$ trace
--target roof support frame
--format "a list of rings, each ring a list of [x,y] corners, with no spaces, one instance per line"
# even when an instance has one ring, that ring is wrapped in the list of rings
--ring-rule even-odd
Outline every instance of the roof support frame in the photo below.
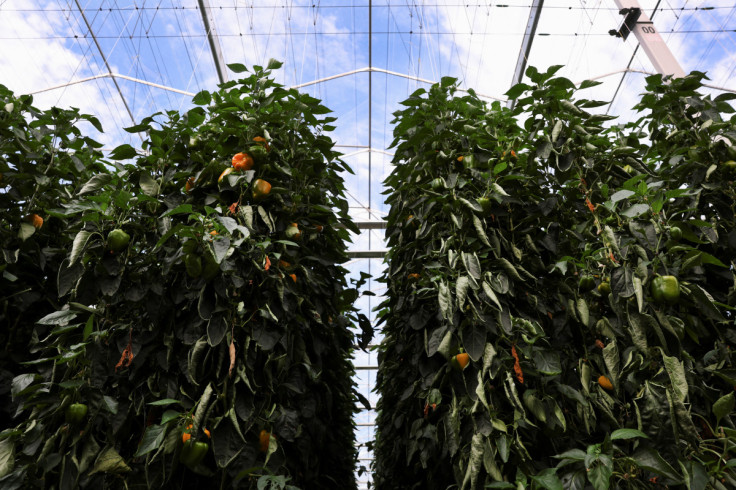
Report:
[[[121,98],[127,112],[134,126],[137,124],[125,97],[124,96],[121,89],[114,76],[108,61],[86,16],[78,0],[75,0],[75,3],[89,32],[108,71],[108,76],[112,78],[115,86]],[[143,139],[140,133],[139,136]]]
[[[198,0],[199,8],[212,54],[214,63],[220,84],[222,84],[228,81],[227,72],[225,69],[225,63],[220,44],[215,25],[210,16],[211,9],[208,0]]]
[[[545,0],[534,0],[530,9],[528,21],[522,41],[516,66],[511,84],[512,87],[521,82],[529,57],[534,37],[535,36],[544,1]],[[509,100],[506,105],[512,110],[515,104],[515,100]]]

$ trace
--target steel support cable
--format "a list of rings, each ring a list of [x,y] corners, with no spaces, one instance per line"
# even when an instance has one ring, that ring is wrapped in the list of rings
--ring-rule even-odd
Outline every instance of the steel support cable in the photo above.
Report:
[[[384,118],[383,125],[384,129],[383,134],[382,147],[386,149],[386,140],[387,132],[386,128],[388,128],[390,123],[388,119],[389,114],[388,109],[388,81],[389,77],[385,75],[384,80]],[[385,66],[389,67],[390,62],[389,58],[391,42],[391,37],[388,35],[386,45],[386,59]],[[387,31],[390,30],[390,16],[386,14],[386,27]],[[385,176],[385,159],[381,167]]]
[[[428,53],[424,58],[429,60],[430,68],[433,78],[438,78],[440,74],[439,66],[435,65],[435,60],[433,54],[433,39],[429,34],[427,29],[423,29],[423,33]],[[422,2],[420,16],[423,26],[428,26],[428,16],[426,10],[426,5],[424,0]],[[435,39],[434,42],[435,46],[439,46],[439,42]]]
[[[358,87],[357,83],[358,77],[353,77],[354,85],[354,120],[355,126],[354,141],[358,142],[359,138],[359,132],[358,109],[357,111],[358,103]],[[357,69],[357,38],[354,38],[352,43],[353,51],[353,70]],[[355,8],[352,11],[352,31],[357,31],[356,27]],[[355,4],[355,0],[351,0],[353,7]]]
[[[317,7],[314,10],[314,19],[313,26],[315,54],[315,62],[316,72],[317,78],[320,78],[320,67],[319,44],[319,38],[317,32],[317,20],[319,15],[319,11]],[[317,95],[319,99],[322,99],[322,85],[320,84],[317,88]],[[318,0],[318,7],[320,2],[322,0]]]
[[[372,56],[373,46],[372,42],[373,38],[372,31],[372,15],[373,11],[372,4],[372,0],[369,0],[369,10],[368,14],[369,22],[368,54],[369,60],[368,85],[368,144],[369,148],[368,155],[368,209],[369,217],[371,216],[372,194],[372,151],[369,150],[372,148],[372,107],[373,103],[372,94]],[[369,250],[371,247],[371,237],[369,232]]]
[[[138,40],[138,44],[136,48],[134,45],[135,52],[134,63],[131,69],[135,69],[135,78],[144,78],[138,74],[141,69],[141,54],[142,36]],[[133,32],[135,32],[137,27],[140,23],[141,32],[143,32],[143,17],[142,19],[143,11],[141,10],[137,10],[138,14],[138,18],[135,23],[133,27]],[[132,106],[135,107],[136,105],[137,89],[138,85],[134,85]],[[142,1],[145,5],[146,0]]]
[[[235,8],[235,16],[237,23],[240,42],[242,50],[242,59],[246,59],[246,52],[245,42],[243,34],[243,28],[241,22],[239,10],[243,10],[238,8],[236,3]],[[237,0],[234,0],[235,3]]]
[[[486,49],[485,48],[485,44],[483,44],[481,50],[475,81],[475,86],[478,86],[481,69],[483,65],[483,60]],[[488,24],[490,20],[490,10],[486,7],[486,19],[485,24],[483,30],[484,32],[488,30]]]
[[[91,35],[109,73],[112,74],[112,71],[107,59],[88,22],[86,16],[79,3],[79,0],[74,0],[90,34]],[[137,124],[119,85],[113,76],[113,82],[133,124],[133,126]],[[139,136],[143,142],[143,136],[139,133]]]
[[[587,46],[590,34],[593,27],[598,14],[602,0],[598,0],[598,8],[591,19],[587,9],[582,2],[582,0],[580,0],[582,10],[585,15],[588,19],[589,23],[588,32],[582,36],[583,43],[582,47],[579,51],[578,59],[574,65],[579,66]],[[568,60],[568,66],[572,65],[573,50],[571,50],[570,58]],[[575,44],[577,44],[578,39],[576,38]],[[582,32],[582,25],[580,29]]]
[[[0,36],[0,40],[66,40],[75,39],[75,35],[50,35],[44,36],[35,35],[31,36]],[[668,34],[736,33],[736,28],[723,28],[719,29],[702,29],[671,31]],[[154,39],[191,38],[206,38],[206,34],[157,34],[145,36]],[[575,32],[571,33],[565,32],[541,32],[536,35],[542,37],[582,37],[583,33]],[[523,34],[523,32],[505,31],[507,32],[494,32],[474,33],[478,36],[489,37],[518,36]],[[369,34],[366,32],[331,31],[316,33],[323,36],[352,36],[356,34]],[[429,35],[443,36],[459,36],[470,35],[471,32],[427,31]],[[275,33],[257,32],[249,35],[258,37],[279,36],[288,36],[289,32],[279,32]],[[374,31],[373,35],[399,35],[414,34],[408,31],[387,32],[383,31]],[[605,37],[611,37],[607,31],[587,34],[588,36]],[[297,35],[312,35],[314,31],[296,32]],[[240,34],[220,34],[220,37],[238,37]],[[110,39],[116,36],[97,36],[98,39]],[[143,36],[132,36],[133,39]]]
[[[73,70],[70,77],[71,79],[75,76],[79,69],[86,60],[87,55],[91,52],[92,48],[91,44],[87,43],[87,49],[82,48],[81,43],[78,43],[82,50],[82,54],[80,59],[76,66]],[[64,89],[60,94],[55,105],[59,105],[62,98],[66,92]],[[51,22],[46,11],[44,11],[44,15],[49,25],[51,25]],[[66,56],[65,58],[69,67],[72,68],[72,65],[68,62],[68,58]],[[35,57],[31,57],[31,59],[35,62]],[[42,70],[36,65],[40,69],[37,71],[41,72]],[[69,23],[69,19],[67,18],[67,22]]]
[[[140,46],[142,41],[143,36],[134,36],[129,33],[135,33],[140,20],[141,27],[143,23],[142,16],[142,10],[136,9],[129,18],[128,22],[125,22],[121,11],[118,11],[123,27],[117,31],[119,32],[115,45],[117,47],[117,40],[119,40],[124,30],[130,42],[130,46],[124,42],[123,44],[130,58],[135,61],[126,74],[130,75],[135,69],[135,78],[139,78],[138,73],[141,66]],[[128,29],[128,24],[132,18],[137,18],[131,32]],[[132,106],[135,107],[137,90],[135,86],[134,91]],[[108,60],[112,57],[113,51],[108,52]],[[134,38],[138,38],[138,47],[134,43]],[[152,98],[154,98],[149,88],[148,94]],[[118,1],[114,0],[117,7]]]
[[[527,9],[532,5],[528,4],[506,4],[490,5],[478,2],[472,3],[468,2],[456,3],[441,3],[437,2],[430,6],[453,7],[474,6],[500,9],[503,8],[514,8]],[[713,10],[731,9],[732,5],[723,6],[719,5],[688,7],[680,7],[660,8],[659,11],[690,11]],[[6,11],[23,12],[38,12],[45,11],[52,12],[64,11],[68,10],[62,7],[55,9],[46,9],[21,7],[19,8],[2,8]],[[144,10],[153,10],[157,7],[133,7],[101,8],[96,10],[109,10],[132,11],[141,9]],[[566,10],[581,10],[588,7],[578,7],[566,5],[549,5],[547,9]],[[355,7],[341,3],[321,6],[322,9],[347,9]],[[196,7],[188,7],[184,6],[178,7],[173,6],[171,7],[161,7],[160,10],[196,10]],[[253,5],[247,7],[254,10],[261,9],[274,9],[272,5]],[[236,10],[242,8],[234,4],[234,6],[218,6],[218,10]],[[312,8],[311,5],[292,5],[291,9],[307,9]],[[616,12],[620,9],[613,7],[604,7],[601,9]],[[375,8],[387,7],[389,4],[374,4]],[[361,9],[365,6],[355,6]],[[5,3],[0,3],[1,8]]]
[[[269,34],[266,41],[266,44],[263,51],[264,51],[264,59],[262,60],[262,64],[265,64],[265,53],[269,53],[269,48],[270,42],[272,38],[273,27],[275,22],[276,13],[276,9],[274,8],[273,7],[272,12],[271,22],[269,26]],[[289,34],[290,36],[290,31],[287,37],[287,39]]]
[[[732,55],[728,55],[735,50],[728,50],[721,42],[719,38],[718,43],[721,47],[728,58],[729,57],[733,59],[734,69],[736,69],[736,58]],[[725,25],[731,19],[736,11],[736,6],[732,8],[732,9],[727,18],[722,25]],[[708,14],[716,20],[712,13],[708,11]],[[733,40],[729,39],[732,44],[736,44]],[[713,37],[717,39],[718,35],[717,34]],[[730,73],[728,78],[727,76],[726,79],[730,79]],[[733,73],[733,68],[730,72]]]
[[[475,16],[473,16],[472,22],[468,12],[469,5],[465,5],[464,12],[470,29],[470,41],[467,50],[468,50],[465,65],[469,72],[470,66],[470,58],[473,51],[473,41],[474,43],[473,33],[475,26]],[[468,78],[462,81],[466,86],[470,87],[470,82]],[[480,70],[479,64],[476,64],[477,68],[478,74]],[[478,6],[475,6],[476,12],[477,13]],[[483,50],[481,44],[481,52]]]
[[[163,85],[166,80],[171,80],[167,65],[164,61],[164,56],[161,50],[159,43],[155,44],[161,61],[160,65],[153,48],[153,44],[149,37],[148,44],[154,59],[161,84]],[[154,21],[158,12],[158,9],[151,20],[151,22],[146,32],[147,35],[153,26]],[[174,103],[171,99],[171,97],[167,91],[166,96],[169,107],[174,107]],[[163,1],[164,0],[159,0],[159,7]],[[163,64],[163,71],[161,67]],[[165,80],[164,77],[164,72],[165,74]]]
[[[718,32],[715,32],[710,42],[707,49],[701,56],[695,66],[696,68],[700,66],[703,62],[709,56],[712,49],[717,41],[723,47],[718,38]],[[730,14],[725,21],[721,24],[720,28],[723,29],[725,23],[732,17],[735,7],[733,7]]]
[[[196,71],[198,67],[203,54],[204,54],[205,50],[204,46],[208,41],[207,35],[205,35],[204,40],[202,44],[199,49],[199,53],[197,55],[196,61],[194,65],[192,73],[187,84],[186,88],[189,88],[190,83],[191,85],[192,78],[196,78]],[[181,111],[185,101],[182,100],[178,110]],[[201,88],[198,83],[198,89],[202,89]]]
[[[114,97],[114,96],[108,85],[100,85],[98,81],[96,84],[99,92],[103,95],[103,99],[111,115],[116,113],[122,126],[124,117],[120,111],[119,107],[116,103],[114,106],[114,112],[110,102]],[[79,38],[76,35],[75,38],[79,47],[82,52],[82,58],[80,61],[80,65],[87,60],[87,55],[91,55],[93,49],[93,45],[85,35],[83,37],[87,43],[87,50],[85,51]],[[71,5],[69,5],[69,15],[64,17],[67,23],[73,32],[74,27],[70,20],[72,9]],[[83,30],[79,21],[76,17],[73,18],[80,30]],[[104,96],[105,91],[109,94],[109,98]],[[57,5],[61,5],[58,0],[57,1]],[[59,98],[59,102],[61,99],[62,93]],[[68,10],[62,9],[63,12]],[[68,85],[64,85],[65,88]]]
[[[187,43],[185,40],[184,36],[180,36],[184,45],[185,51],[193,73],[195,78],[196,83],[198,88],[201,86],[199,81],[196,76],[196,72],[193,60]],[[175,12],[175,17],[177,24],[178,31],[181,33],[183,30],[179,17],[178,8]],[[190,81],[187,86],[191,83],[191,74],[190,77]],[[173,6],[173,0],[171,0]]]
[[[288,38],[287,53],[290,46],[291,49],[291,61],[290,65],[293,75],[293,82],[297,84],[296,55],[294,45],[294,39],[292,26],[291,11],[291,7],[286,0],[285,0],[285,8],[287,8],[287,14],[285,18],[285,24],[288,26],[287,29],[289,33]]]

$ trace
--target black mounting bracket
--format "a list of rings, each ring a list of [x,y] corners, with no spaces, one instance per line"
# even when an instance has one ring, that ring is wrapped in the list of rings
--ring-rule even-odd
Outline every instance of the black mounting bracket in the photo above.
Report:
[[[641,15],[641,8],[624,8],[619,11],[620,14],[625,16],[622,26],[617,30],[610,30],[609,34],[613,36],[621,38],[625,41],[630,33],[633,29]]]

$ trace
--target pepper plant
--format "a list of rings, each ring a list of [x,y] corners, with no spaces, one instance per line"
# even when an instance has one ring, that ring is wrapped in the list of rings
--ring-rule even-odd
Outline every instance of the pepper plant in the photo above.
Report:
[[[59,274],[60,298],[57,309],[37,322],[57,326],[45,336],[34,337],[34,370],[22,375],[24,389],[15,393],[19,425],[4,434],[4,444],[16,452],[15,465],[5,465],[4,488],[42,487],[53,481],[60,489],[95,486],[260,488],[288,481],[292,488],[355,488],[354,420],[358,395],[351,379],[352,323],[365,320],[352,306],[359,293],[346,282],[346,243],[349,231],[358,231],[350,219],[340,171],[350,171],[323,132],[331,130],[329,112],[317,99],[276,85],[269,73],[282,65],[272,60],[266,69],[257,66],[245,78],[223,84],[217,92],[199,92],[192,101],[197,106],[183,114],[173,111],[148,117],[127,131],[147,134],[141,151],[122,144],[109,155],[114,171],[94,174],[62,214],[80,222]],[[87,405],[89,412],[76,423],[64,423],[64,413],[72,403]],[[247,72],[244,65],[228,65],[237,73]]]
[[[385,324],[377,388],[381,394],[376,441],[375,480],[377,488],[586,488],[649,488],[654,484],[725,488],[735,485],[732,469],[734,385],[731,348],[734,334],[734,213],[732,159],[736,131],[720,114],[733,112],[725,95],[712,100],[697,93],[702,73],[669,82],[653,76],[639,106],[642,118],[624,127],[611,125],[612,117],[594,113],[604,103],[578,98],[577,92],[596,83],[584,82],[579,87],[555,74],[559,66],[546,72],[528,68],[529,83],[515,86],[507,94],[518,101],[513,113],[496,103],[489,107],[472,94],[457,98],[453,79],[412,94],[395,120],[396,169],[386,181],[389,191],[387,297],[378,315]],[[459,362],[462,351],[470,357],[466,367]]]
[[[40,110],[34,107],[32,96],[17,96],[0,84],[0,208],[2,215],[0,222],[0,332],[0,431],[11,427],[15,409],[11,399],[13,393],[24,388],[23,384],[13,383],[15,376],[27,370],[24,364],[36,358],[36,352],[28,346],[40,337],[46,337],[54,327],[34,327],[35,322],[60,307],[57,273],[71,246],[74,236],[70,228],[78,225],[78,218],[65,216],[62,208],[72,205],[74,197],[93,174],[106,172],[99,150],[103,145],[84,135],[85,125],[102,129],[98,120],[75,109],[58,109]]]

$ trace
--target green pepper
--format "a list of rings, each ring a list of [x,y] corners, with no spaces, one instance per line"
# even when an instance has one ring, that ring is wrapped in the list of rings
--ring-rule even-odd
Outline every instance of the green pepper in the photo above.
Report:
[[[68,406],[65,413],[65,418],[67,423],[74,425],[81,423],[87,415],[88,409],[87,405],[82,403],[75,403]]]
[[[188,239],[190,240],[185,241],[182,247],[182,251],[186,254],[194,253],[196,251],[197,247],[197,241],[193,239]]]
[[[680,293],[679,288],[679,283],[676,277],[669,275],[665,276],[657,276],[652,279],[650,286],[650,291],[655,303],[661,304],[664,303],[675,303],[678,301]]]
[[[209,444],[201,441],[193,441],[190,439],[185,442],[181,450],[179,460],[190,468],[193,468],[200,464],[206,455],[209,449]]]
[[[604,280],[598,286],[598,292],[603,296],[607,296],[611,293],[611,289],[610,284],[609,282]]]
[[[682,237],[682,231],[679,227],[675,226],[672,226],[669,230],[670,235],[671,239],[675,241],[679,241]]]
[[[483,214],[487,215],[491,214],[492,205],[491,200],[487,197],[484,196],[477,199],[478,204],[480,205],[483,211]]]
[[[434,190],[440,190],[444,188],[445,184],[445,182],[443,178],[439,177],[435,178],[431,181],[431,188]]]
[[[189,253],[184,256],[184,262],[187,272],[190,277],[195,278],[199,277],[202,273],[202,265],[200,257],[193,253]]]
[[[579,290],[582,292],[586,292],[590,291],[595,288],[596,284],[595,283],[595,279],[589,275],[585,275],[580,278],[579,283]]]
[[[204,263],[202,271],[203,278],[208,281],[216,276],[220,269],[220,265],[216,261],[215,257],[209,251],[205,251],[204,258]]]
[[[107,242],[109,250],[115,252],[119,252],[126,248],[130,240],[130,235],[121,229],[118,228],[111,231],[108,235]]]

